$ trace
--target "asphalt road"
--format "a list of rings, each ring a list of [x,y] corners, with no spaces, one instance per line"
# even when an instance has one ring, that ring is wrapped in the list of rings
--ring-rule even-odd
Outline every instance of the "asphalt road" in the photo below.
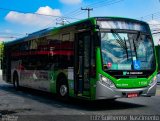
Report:
[[[24,89],[16,92],[12,85],[8,84],[3,81],[2,80],[0,75],[0,115],[3,120],[4,121],[6,115],[7,115],[11,116],[9,118],[14,119],[17,121],[17,118],[19,119],[28,121],[29,120],[36,120],[33,118],[38,118],[45,121],[48,120],[53,120],[54,118],[54,121],[62,120],[66,121],[68,119],[71,121],[76,119],[76,121],[89,120],[95,120],[94,117],[90,117],[92,116],[103,115],[136,115],[160,115],[160,85],[157,85],[157,91],[156,96],[150,97],[143,97],[127,99],[128,98],[117,99],[114,101],[109,101],[107,100],[90,102],[88,101],[72,99],[65,101],[59,100],[56,96],[52,96],[49,94],[44,93],[40,93],[36,91],[28,89]],[[16,116],[18,115],[20,117],[11,117],[12,116]]]

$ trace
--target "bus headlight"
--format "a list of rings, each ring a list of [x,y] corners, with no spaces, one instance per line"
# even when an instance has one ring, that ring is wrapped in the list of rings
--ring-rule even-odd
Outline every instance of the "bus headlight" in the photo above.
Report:
[[[156,83],[157,83],[157,76],[155,76],[152,80],[149,85],[151,86]]]
[[[115,88],[115,86],[113,82],[107,78],[101,75],[100,76],[100,82],[104,85],[108,87]]]

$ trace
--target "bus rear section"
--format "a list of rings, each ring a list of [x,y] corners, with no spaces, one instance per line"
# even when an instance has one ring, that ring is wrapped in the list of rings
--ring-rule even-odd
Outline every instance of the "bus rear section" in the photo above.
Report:
[[[108,99],[124,97],[128,98],[142,96],[154,96],[156,92],[157,74],[157,70],[153,40],[151,34],[148,24],[139,21],[127,19],[105,19],[102,18],[97,20],[97,24],[99,25],[100,31],[100,46],[101,47],[97,48],[96,55],[97,77],[98,80],[96,84],[96,99]]]

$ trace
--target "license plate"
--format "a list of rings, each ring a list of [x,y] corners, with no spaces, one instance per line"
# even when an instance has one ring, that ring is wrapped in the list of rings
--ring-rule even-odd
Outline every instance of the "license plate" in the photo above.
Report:
[[[127,96],[129,98],[138,97],[138,93],[128,93]]]

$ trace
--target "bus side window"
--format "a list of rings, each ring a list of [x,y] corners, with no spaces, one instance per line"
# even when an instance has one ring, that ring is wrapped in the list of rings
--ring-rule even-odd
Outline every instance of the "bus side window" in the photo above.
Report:
[[[38,48],[37,44],[37,40],[33,39],[35,40],[31,40],[30,45],[30,50],[37,49]]]

